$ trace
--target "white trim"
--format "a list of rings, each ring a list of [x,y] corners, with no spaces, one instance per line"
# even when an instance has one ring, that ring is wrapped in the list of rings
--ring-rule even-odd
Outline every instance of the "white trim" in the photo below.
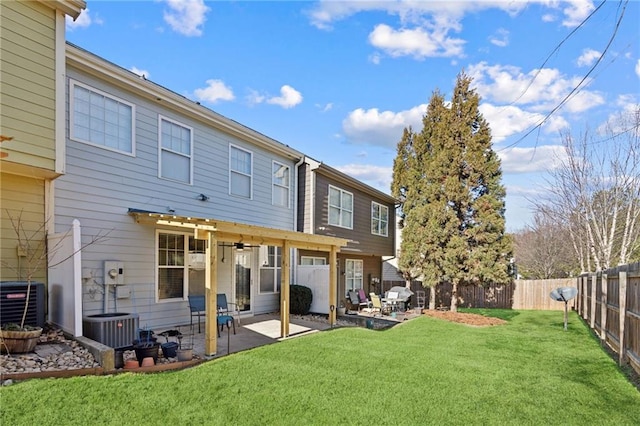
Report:
[[[348,291],[355,290],[362,288],[364,288],[364,263],[362,259],[345,259],[345,297]],[[355,282],[356,281],[355,272],[355,266],[353,273],[354,273],[353,277],[349,277],[349,270],[348,265],[350,262],[354,265],[358,262],[361,266],[361,275],[359,281],[360,285],[359,287],[349,288],[348,285],[348,280],[351,279]]]
[[[251,151],[238,145],[232,144],[234,143],[229,143],[228,160],[229,181],[229,185],[228,189],[231,196],[238,197],[251,200],[253,199],[253,163],[254,153]],[[232,149],[236,149],[250,154],[250,170],[249,175],[241,171],[233,170],[231,164],[232,158]],[[249,198],[242,195],[232,193],[232,178],[231,180],[232,173],[236,173],[244,176],[248,176],[250,180],[249,189]]]
[[[327,259],[323,257],[315,256],[301,256],[299,265],[303,265],[304,267],[303,260],[306,259],[311,259],[313,260],[311,265],[308,266],[328,265],[327,264]],[[315,263],[316,260],[322,260],[322,263],[318,264]]]
[[[355,199],[353,193],[340,188],[331,184],[328,185],[327,200],[327,222],[329,225],[347,229],[353,229],[355,204]],[[330,222],[331,216],[330,212],[331,206],[331,188],[340,191],[340,198],[342,201],[342,194],[345,193],[350,195],[351,197],[352,210],[351,211],[351,221],[350,226],[344,226],[344,224],[335,224]],[[349,211],[340,206],[340,207],[340,211]],[[339,221],[342,222],[342,220]]]
[[[187,256],[189,252],[189,236],[192,234],[162,229],[155,229],[155,244],[154,248],[155,252],[155,281],[154,286],[155,298],[155,302],[158,303],[179,302],[187,300],[188,290],[189,290],[188,273]],[[184,255],[185,255],[182,267],[183,271],[183,297],[162,299],[159,298],[159,272],[160,268],[158,255],[159,253],[159,233],[167,234],[180,235],[184,238]]]
[[[158,178],[161,179],[184,184],[193,185],[194,165],[194,130],[192,127],[171,118],[158,114]],[[189,155],[166,148],[163,148],[162,143],[162,122],[165,121],[172,124],[189,130],[190,134],[190,140]],[[178,155],[189,158],[189,181],[187,182],[162,176],[162,152],[165,151]]]
[[[271,170],[272,178],[272,187],[271,185],[272,193],[272,205],[282,207],[289,209],[291,208],[291,186],[292,182],[291,173],[291,167],[279,161],[272,160],[272,166]],[[275,182],[275,178],[273,169],[274,164],[287,169],[288,173],[288,186],[281,185]],[[286,205],[279,204],[275,203],[275,187],[286,189],[287,191]]]
[[[54,168],[56,173],[64,174],[66,170],[66,79],[65,81],[66,70],[65,25],[66,27],[65,14],[61,11],[56,11],[55,14],[55,64],[55,96],[55,139],[54,143],[55,147],[55,163]]]
[[[69,138],[72,140],[83,143],[103,149],[129,156],[135,157],[136,147],[135,135],[136,123],[136,106],[132,103],[100,90],[86,84],[70,78],[69,83]],[[90,91],[111,99],[118,102],[131,107],[131,152],[129,152],[113,148],[76,137],[74,129],[75,116],[74,112],[75,108],[75,87],[78,86]]]
[[[379,233],[375,232],[374,233],[372,228],[370,232],[373,235],[384,237],[388,237],[389,214],[389,210],[388,206],[382,204],[375,201],[372,201],[371,210],[371,225],[373,225],[374,218],[373,215],[373,209],[374,205],[380,206],[380,210],[385,209],[386,209],[386,213],[387,219],[385,225],[384,233]],[[382,219],[378,219],[379,223]],[[373,228],[373,226],[370,227]]]

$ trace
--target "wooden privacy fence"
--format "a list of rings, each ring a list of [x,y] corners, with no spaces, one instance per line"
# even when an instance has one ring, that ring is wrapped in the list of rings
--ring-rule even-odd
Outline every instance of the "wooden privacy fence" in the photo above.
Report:
[[[500,285],[492,284],[484,287],[478,286],[458,286],[458,307],[518,309],[547,310],[564,310],[564,302],[559,302],[551,299],[549,295],[551,291],[559,287],[576,287],[576,278],[567,278],[565,279],[531,280],[517,280],[513,283],[508,285]],[[452,284],[441,284],[436,287],[436,308],[449,308],[451,303]],[[425,290],[428,302],[431,288],[423,288],[420,281],[412,281],[410,287],[412,291]],[[405,281],[383,281],[383,289],[388,289],[393,286],[405,286]],[[575,299],[569,302],[569,307],[574,308]]]
[[[626,265],[596,273],[583,274],[578,279],[578,287],[577,306],[578,312],[598,335],[603,343],[607,345],[618,354],[620,366],[628,361],[635,370],[640,373],[640,263]]]

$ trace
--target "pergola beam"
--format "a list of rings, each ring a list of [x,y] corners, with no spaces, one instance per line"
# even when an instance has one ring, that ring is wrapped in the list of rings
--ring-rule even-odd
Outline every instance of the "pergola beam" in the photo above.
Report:
[[[280,306],[281,314],[281,338],[289,335],[290,282],[291,248],[329,252],[329,302],[330,306],[329,321],[333,325],[336,319],[337,293],[337,253],[341,247],[346,246],[350,240],[339,238],[298,232],[204,218],[197,218],[130,209],[129,213],[134,217],[137,223],[147,224],[161,227],[189,229],[193,231],[195,239],[208,240],[206,252],[205,287],[206,312],[205,325],[205,355],[210,356],[215,355],[217,348],[217,323],[216,319],[217,273],[218,268],[217,249],[218,243],[242,243],[250,245],[266,245],[282,247]]]

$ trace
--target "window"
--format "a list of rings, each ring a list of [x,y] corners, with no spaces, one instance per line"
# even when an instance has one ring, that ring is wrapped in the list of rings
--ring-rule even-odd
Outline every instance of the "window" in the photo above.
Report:
[[[273,160],[272,164],[273,198],[273,204],[278,206],[289,207],[290,177],[290,171],[289,167]]]
[[[184,300],[188,292],[190,281],[199,288],[191,290],[204,291],[204,272],[200,267],[201,255],[205,253],[206,247],[206,241],[198,240],[187,234],[157,231],[157,297],[158,301],[172,300]]]
[[[329,185],[329,224],[352,229],[353,225],[353,194],[335,187]]]
[[[251,198],[252,190],[252,153],[230,144],[230,194],[247,198]]]
[[[135,112],[135,105],[74,81],[71,81],[70,109],[71,113],[70,138],[82,142],[98,146],[107,149],[133,155],[134,151],[134,127],[133,123]]]
[[[345,288],[347,293],[352,290],[357,290],[363,287],[363,260],[346,259],[345,270]]]
[[[387,237],[388,233],[388,207],[383,205],[376,202],[372,202],[371,225],[371,230],[372,234],[383,236]]]
[[[189,184],[192,184],[192,168],[193,158],[192,154],[193,140],[193,132],[191,128],[165,118],[160,116],[159,119],[159,142],[160,148],[159,157],[159,177]]]
[[[282,248],[273,246],[261,246],[259,251],[260,255],[259,259],[260,263],[260,283],[259,285],[260,293],[276,293],[280,291],[281,275],[281,258]]]
[[[326,259],[322,257],[301,256],[300,263],[300,265],[326,265]]]

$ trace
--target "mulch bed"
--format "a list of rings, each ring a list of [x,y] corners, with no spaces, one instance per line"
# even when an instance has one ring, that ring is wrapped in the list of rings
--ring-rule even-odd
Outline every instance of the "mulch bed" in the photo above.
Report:
[[[477,314],[456,312],[435,310],[425,310],[424,314],[428,316],[462,324],[479,327],[502,325],[507,323],[506,321],[498,318],[482,316]]]

